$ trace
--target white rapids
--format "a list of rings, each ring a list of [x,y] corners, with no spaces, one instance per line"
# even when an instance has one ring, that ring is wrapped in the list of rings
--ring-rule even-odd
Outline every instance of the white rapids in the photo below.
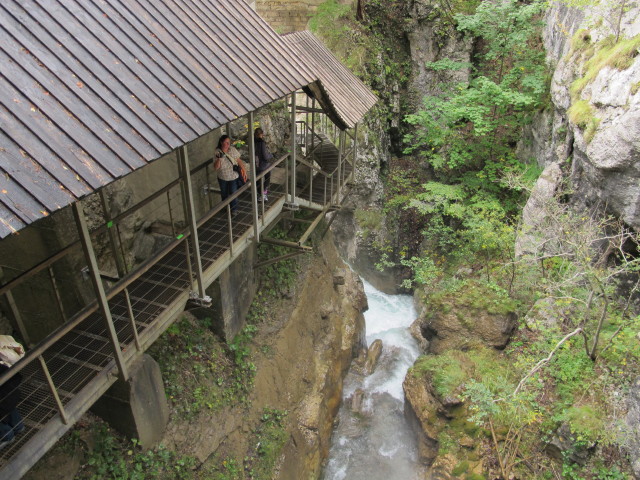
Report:
[[[364,281],[369,308],[365,315],[368,346],[376,339],[382,339],[383,349],[376,370],[368,377],[352,372],[347,375],[344,385],[343,402],[338,415],[338,424],[333,433],[329,457],[323,473],[323,480],[411,480],[417,477],[420,468],[417,461],[417,445],[415,437],[404,416],[404,397],[402,384],[407,371],[419,355],[419,349],[408,329],[417,316],[410,295],[386,295]],[[352,412],[350,398],[358,388],[364,391],[364,400],[361,414]]]

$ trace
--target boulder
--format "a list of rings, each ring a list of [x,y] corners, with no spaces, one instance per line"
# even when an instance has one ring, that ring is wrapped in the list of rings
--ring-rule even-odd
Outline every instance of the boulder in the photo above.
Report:
[[[383,346],[381,339],[376,339],[368,348],[367,354],[363,370],[365,375],[370,375],[375,369],[380,356],[382,352]]]
[[[436,298],[427,298],[427,305],[417,321],[422,337],[429,342],[429,353],[438,354],[451,349],[467,350],[480,345],[484,345],[498,349],[505,348],[517,326],[514,302],[507,298],[499,295],[480,283],[468,282],[461,290]]]
[[[405,415],[415,431],[418,438],[418,454],[420,463],[431,465],[437,457],[438,451],[438,436],[446,421],[439,414],[442,406],[422,377],[409,373],[402,384],[405,395]]]
[[[581,465],[585,465],[596,444],[584,445],[583,443],[577,442],[567,423],[563,423],[559,428],[553,438],[547,445],[545,449],[548,455],[563,463],[567,459],[572,462]]]
[[[352,412],[356,414],[363,414],[364,395],[364,391],[360,388],[358,388],[349,399],[350,407]]]

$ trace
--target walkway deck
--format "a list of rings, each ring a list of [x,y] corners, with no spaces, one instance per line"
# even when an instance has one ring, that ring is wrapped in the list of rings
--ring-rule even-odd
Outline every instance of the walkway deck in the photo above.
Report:
[[[63,336],[55,342],[43,341],[29,352],[30,362],[22,368],[21,401],[18,407],[27,429],[0,452],[0,479],[18,479],[37,462],[117,379],[118,371],[107,323],[95,304],[78,313],[55,333]],[[195,259],[189,249],[191,241],[189,235],[176,240],[122,281],[124,286],[117,283],[106,294],[118,341],[126,364],[146,350],[170,325],[187,304],[195,279],[191,269]],[[219,210],[197,228],[204,284],[208,286],[249,246],[254,234],[251,189],[239,195],[239,214],[231,219],[227,208],[216,207],[211,212]],[[318,165],[310,183],[300,190],[295,203],[324,212],[336,200],[338,149],[323,135],[322,144],[313,152],[313,160]],[[269,228],[279,217],[285,205],[285,186],[272,182],[269,203],[259,204],[259,232]],[[351,174],[351,164],[345,162],[344,171]],[[41,354],[40,359],[34,359],[34,354]]]
[[[0,479],[19,479],[91,406],[117,379],[117,369],[106,323],[100,312],[94,312],[67,333],[51,347],[45,350],[42,355],[67,417],[67,425],[63,420],[45,374],[39,362],[31,362],[22,370],[21,401],[18,408],[23,417],[26,428],[13,442],[0,451]],[[149,347],[168,327],[176,314],[184,310],[192,285],[189,276],[189,262],[194,262],[192,253],[187,260],[187,236],[163,255],[161,259],[146,270],[123,291],[109,299],[110,310],[120,346],[127,361]],[[209,284],[250,244],[249,239],[253,236],[251,194],[249,189],[239,197],[238,215],[232,218],[232,231],[230,236],[226,208],[198,227],[198,233],[203,273]],[[271,198],[259,220],[262,230],[277,218],[285,202],[284,186],[272,184]],[[129,305],[135,321],[140,350],[136,346]]]

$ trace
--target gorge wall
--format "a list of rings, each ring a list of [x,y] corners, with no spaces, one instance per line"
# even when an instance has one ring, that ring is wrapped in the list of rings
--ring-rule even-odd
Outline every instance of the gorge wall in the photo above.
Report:
[[[640,229],[640,57],[640,10],[637,4],[620,5],[612,4],[582,8],[571,8],[556,2],[547,12],[543,38],[553,76],[551,83],[551,107],[540,114],[520,144],[521,158],[535,160],[543,167],[551,169],[559,167],[563,173],[554,183],[557,189],[561,180],[568,180],[572,190],[572,202],[578,206],[588,208],[597,207],[614,215],[636,230]]]

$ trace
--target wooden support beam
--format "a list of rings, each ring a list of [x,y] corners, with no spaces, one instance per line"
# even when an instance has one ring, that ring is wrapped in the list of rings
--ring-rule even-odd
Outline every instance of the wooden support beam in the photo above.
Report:
[[[292,258],[302,254],[311,253],[307,251],[300,250],[296,251],[261,262],[259,262],[254,265],[254,269],[261,268],[272,264]]]
[[[303,246],[298,243],[263,236],[262,241],[264,243],[266,243],[281,246],[295,249],[300,250],[309,251],[313,251],[312,247]]]

